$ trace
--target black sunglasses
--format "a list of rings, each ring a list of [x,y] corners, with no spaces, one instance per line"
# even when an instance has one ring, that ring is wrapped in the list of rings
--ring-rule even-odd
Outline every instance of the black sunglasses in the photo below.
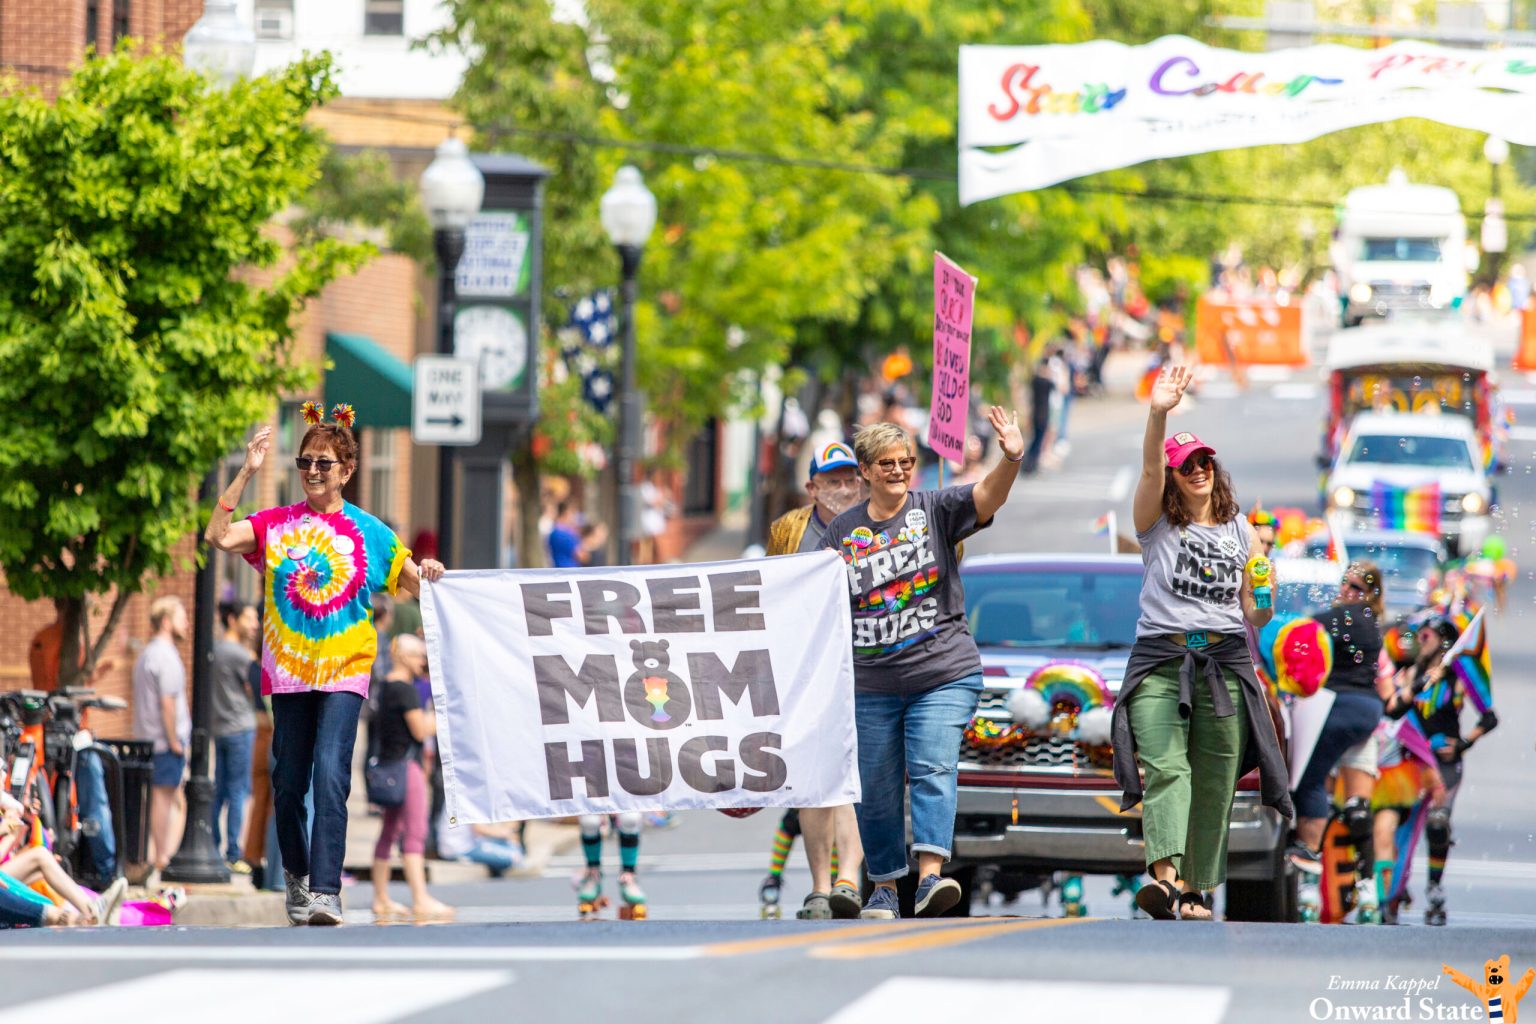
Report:
[[[1353,580],[1346,579],[1341,582],[1341,589],[1345,590],[1349,590],[1363,594],[1369,593],[1368,587]]]
[[[1197,470],[1208,470],[1215,466],[1215,459],[1206,453],[1199,453],[1188,458],[1178,467],[1177,472],[1181,475],[1187,477]]]
[[[312,466],[321,473],[326,473],[339,464],[337,460],[322,458],[314,458],[306,456],[299,456],[295,458],[296,467],[303,471],[309,471]]]

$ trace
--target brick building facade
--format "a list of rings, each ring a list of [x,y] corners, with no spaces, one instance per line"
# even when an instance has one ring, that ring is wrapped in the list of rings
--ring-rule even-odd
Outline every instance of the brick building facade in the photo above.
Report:
[[[109,48],[126,35],[148,43],[178,43],[204,10],[202,0],[0,0],[0,66],[16,76],[23,85],[40,88],[45,94],[52,94],[92,46],[100,52]]]

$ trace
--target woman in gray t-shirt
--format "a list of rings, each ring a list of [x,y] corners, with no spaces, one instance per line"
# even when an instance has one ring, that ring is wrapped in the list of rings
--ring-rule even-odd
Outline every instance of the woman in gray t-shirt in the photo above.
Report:
[[[1141,801],[1146,862],[1154,883],[1137,892],[1138,906],[1157,919],[1211,920],[1205,894],[1224,881],[1231,806],[1238,778],[1256,764],[1264,773],[1266,803],[1287,804],[1283,764],[1264,693],[1255,675],[1246,644],[1245,624],[1261,627],[1273,616],[1271,608],[1257,608],[1245,566],[1264,551],[1241,512],[1227,473],[1217,462],[1215,450],[1188,431],[1165,438],[1167,414],[1179,403],[1192,375],[1186,366],[1165,367],[1153,389],[1133,514],[1145,566],[1136,641],[1114,712],[1115,775],[1125,791],[1125,808]]]

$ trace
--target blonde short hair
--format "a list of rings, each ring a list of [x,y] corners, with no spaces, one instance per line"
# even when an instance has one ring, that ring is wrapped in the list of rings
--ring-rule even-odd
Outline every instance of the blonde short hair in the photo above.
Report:
[[[855,454],[861,465],[871,466],[882,452],[894,446],[903,446],[912,456],[916,454],[914,441],[905,429],[895,423],[881,422],[859,428],[854,435],[854,444]]]
[[[423,640],[413,633],[402,633],[394,637],[390,645],[392,654],[397,657],[407,654],[426,656],[426,646]]]
[[[166,619],[175,613],[178,609],[184,610],[185,606],[181,599],[173,595],[157,597],[150,605],[149,614],[149,620],[151,629],[156,632],[160,630]]]

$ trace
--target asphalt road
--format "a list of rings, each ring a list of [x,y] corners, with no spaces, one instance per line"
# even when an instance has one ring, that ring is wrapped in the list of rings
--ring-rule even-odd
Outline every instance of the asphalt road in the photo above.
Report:
[[[1378,928],[1134,922],[1104,879],[1088,880],[1089,919],[1065,920],[1053,902],[1028,892],[1012,905],[977,906],[978,919],[884,923],[759,921],[756,895],[776,818],[771,810],[742,821],[711,813],[681,814],[677,828],[646,833],[641,858],[653,919],[643,923],[573,921],[572,855],[558,858],[538,877],[437,886],[436,895],[459,908],[459,922],[445,926],[370,926],[367,887],[349,890],[348,926],[335,930],[135,929],[0,933],[0,1022],[140,1018],[160,1022],[205,1020],[456,1021],[513,1017],[542,1021],[974,1022],[1002,1015],[1033,1020],[1228,1022],[1368,1019],[1389,1009],[1405,1020],[1481,1019],[1481,1005],[1441,973],[1444,962],[1480,977],[1484,960],[1508,953],[1516,978],[1536,962],[1536,835],[1532,670],[1536,665],[1536,581],[1523,567],[1508,610],[1491,625],[1495,696],[1504,725],[1473,751],[1456,815],[1457,843],[1446,877],[1451,927]],[[1074,411],[1071,450],[1059,466],[1022,480],[996,526],[967,544],[971,551],[1093,550],[1092,520],[1113,508],[1127,524],[1143,413],[1128,403],[1082,401]],[[1214,443],[1234,475],[1243,503],[1313,506],[1317,484],[1311,464],[1324,399],[1316,375],[1302,372],[1240,392],[1218,380],[1176,422]],[[1536,565],[1536,430],[1517,432],[1513,473],[1503,481],[1504,531],[1515,558]],[[1524,420],[1536,424],[1536,390],[1514,379],[1505,384]],[[787,911],[808,887],[798,847],[785,878]]]

